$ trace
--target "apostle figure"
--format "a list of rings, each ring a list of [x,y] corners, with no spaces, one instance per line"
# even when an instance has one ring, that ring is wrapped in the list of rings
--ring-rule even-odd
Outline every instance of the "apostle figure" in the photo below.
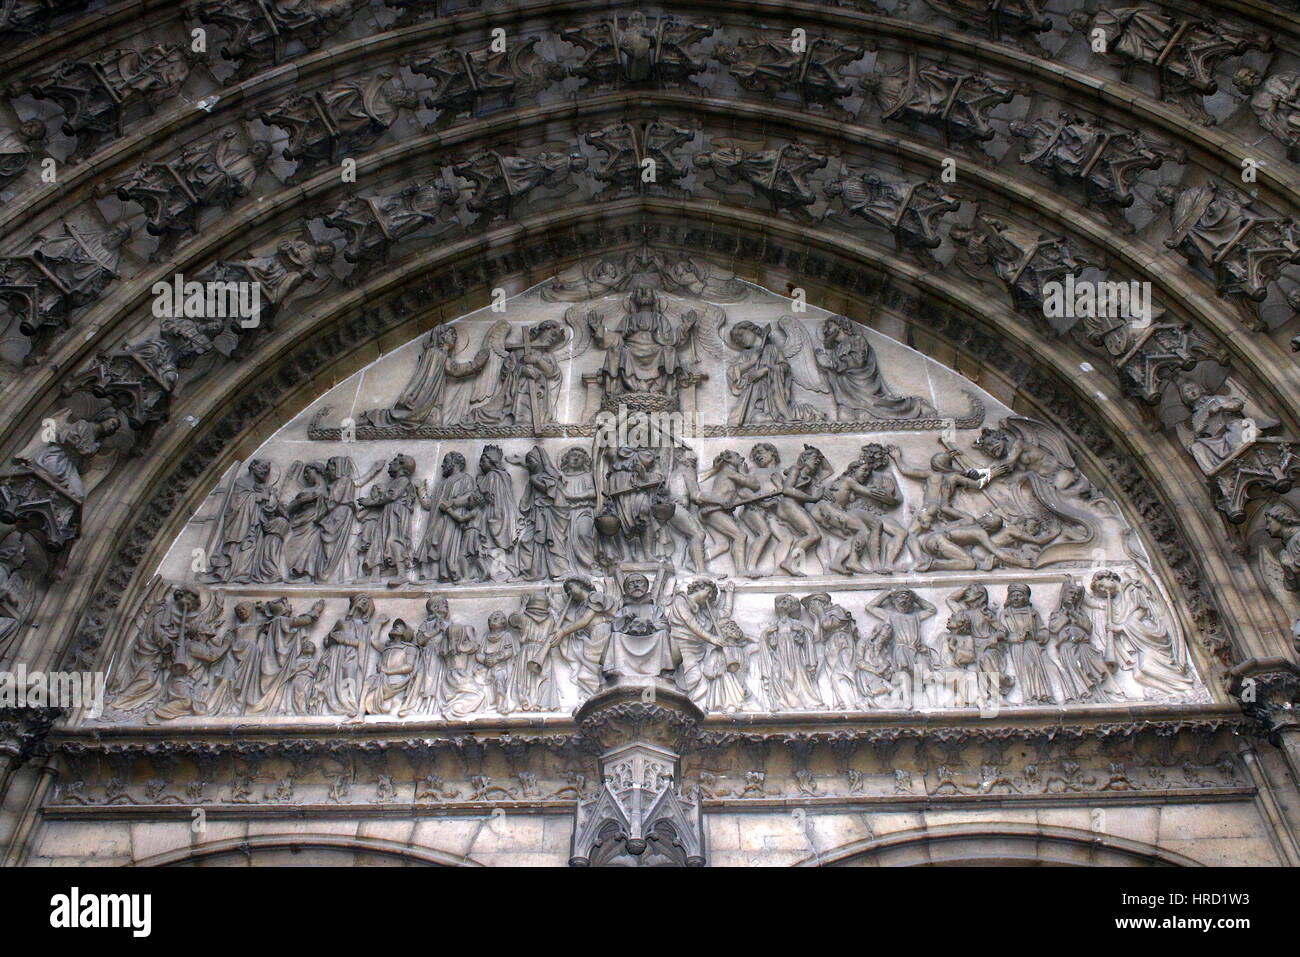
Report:
[[[441,582],[455,582],[471,580],[468,557],[470,539],[477,541],[477,529],[472,527],[470,512],[466,508],[470,498],[478,493],[474,478],[467,473],[465,457],[454,450],[444,456],[441,468],[441,480],[435,493],[430,496],[427,481],[420,497],[421,505],[429,514],[423,538],[413,557],[421,579],[435,579]]]
[[[520,573],[526,580],[537,581],[559,578],[569,571],[566,554],[569,530],[569,514],[564,495],[564,478],[553,465],[547,452],[540,446],[532,446],[521,463],[527,470],[526,486],[519,505],[522,522],[517,548],[517,562]]]
[[[516,576],[513,557],[518,537],[519,514],[513,482],[504,465],[504,458],[501,448],[495,445],[484,445],[479,460],[479,474],[476,481],[478,490],[485,496],[486,502],[478,517],[478,538],[484,553],[482,558],[488,577],[495,581],[507,581]]]
[[[413,429],[426,425],[456,424],[464,421],[468,408],[468,397],[450,388],[454,381],[475,375],[484,367],[489,355],[487,348],[481,348],[473,358],[464,362],[453,359],[460,336],[455,326],[442,324],[425,335],[415,369],[393,407],[367,411],[358,418],[358,424],[379,428]]]
[[[375,577],[385,574],[400,579],[410,567],[411,524],[418,493],[412,477],[416,467],[414,458],[400,453],[388,464],[388,480],[377,483],[357,501],[360,511],[361,526],[358,544],[360,555],[362,576]]]
[[[569,509],[570,526],[568,540],[568,556],[571,569],[579,573],[590,573],[596,571],[599,565],[599,556],[594,518],[595,488],[591,457],[587,450],[578,445],[565,451],[560,460],[564,496]]]
[[[243,688],[247,714],[275,714],[294,713],[293,692],[304,664],[304,648],[310,644],[306,639],[307,630],[319,619],[325,607],[323,600],[318,600],[306,614],[294,615],[289,598],[281,597],[261,605],[257,653],[251,657],[256,661],[256,671],[246,676],[250,682]]]
[[[998,616],[998,623],[1006,634],[1006,642],[1015,680],[1019,687],[1022,701],[1026,705],[1052,703],[1054,699],[1053,678],[1057,670],[1048,655],[1049,634],[1038,613],[1031,603],[1031,591],[1028,585],[1016,583],[1008,585],[1005,604]]]
[[[352,717],[360,714],[362,683],[367,672],[373,641],[375,607],[369,595],[362,593],[351,597],[346,613],[338,619],[324,639],[322,655],[315,674],[312,702],[314,713],[340,715]]]
[[[773,710],[803,711],[821,707],[821,702],[814,685],[816,670],[814,658],[814,635],[812,630],[803,620],[803,609],[798,599],[791,594],[776,595],[774,603],[777,621],[762,632],[761,638],[767,696]]]
[[[278,581],[278,568],[273,567],[274,547],[263,543],[268,531],[266,524],[270,520],[272,534],[276,529],[274,518],[282,512],[275,483],[271,481],[272,465],[264,459],[253,459],[248,463],[245,475],[235,479],[227,493],[209,558],[209,581],[225,582]],[[286,533],[288,523],[284,522]]]
[[[325,555],[321,543],[321,523],[328,510],[328,487],[325,481],[325,467],[319,462],[310,462],[303,467],[301,477],[302,489],[285,506],[290,528],[285,547],[285,568],[287,581],[305,580],[311,582],[321,582]]]
[[[669,638],[669,626],[663,610],[650,594],[650,583],[644,574],[634,573],[626,577],[622,586],[622,602],[611,624],[610,642],[602,666],[602,673],[607,680],[628,677],[670,677],[675,669]],[[698,605],[699,594],[691,602]]]
[[[824,349],[815,351],[815,360],[824,372],[841,421],[899,418],[912,418],[936,414],[934,408],[923,398],[897,395],[890,390],[879,369],[876,355],[865,332],[847,317],[836,315],[825,320],[822,327]]]

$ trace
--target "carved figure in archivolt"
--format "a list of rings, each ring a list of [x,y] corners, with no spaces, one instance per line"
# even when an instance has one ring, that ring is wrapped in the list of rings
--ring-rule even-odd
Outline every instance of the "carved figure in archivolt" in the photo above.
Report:
[[[1238,90],[1249,96],[1249,103],[1261,126],[1287,148],[1287,157],[1293,161],[1300,159],[1300,73],[1292,72],[1274,73],[1266,77],[1258,70],[1243,68],[1236,72],[1233,81]]]
[[[922,63],[910,56],[907,66],[894,73],[872,73],[860,81],[861,88],[878,101],[884,119],[929,125],[941,132],[947,140],[959,145],[988,142],[996,135],[988,115],[997,106],[1011,102],[1019,91],[1007,81],[953,67]]]
[[[579,61],[569,66],[569,73],[599,86],[679,85],[706,69],[705,57],[697,50],[699,42],[713,34],[714,27],[706,23],[693,23],[670,16],[657,16],[652,25],[641,11],[635,10],[626,16],[562,30],[561,38],[579,49]]]
[[[38,120],[28,120],[19,124],[16,129],[0,129],[0,187],[21,176],[29,166],[34,153],[34,148],[45,141],[46,131],[44,124]]]
[[[828,158],[799,143],[791,143],[772,148],[765,148],[762,142],[716,138],[711,142],[712,150],[695,155],[694,162],[698,168],[710,170],[714,176],[708,185],[719,192],[751,191],[765,198],[776,212],[787,211],[801,221],[812,222],[812,217],[806,208],[816,204],[817,196],[809,177],[828,166]]]

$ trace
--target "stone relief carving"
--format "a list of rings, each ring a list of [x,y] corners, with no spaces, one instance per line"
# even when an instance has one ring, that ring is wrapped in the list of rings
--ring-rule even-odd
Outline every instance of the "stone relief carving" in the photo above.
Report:
[[[1048,236],[1033,228],[1012,223],[977,210],[970,226],[953,226],[949,237],[960,249],[955,263],[967,274],[977,279],[991,273],[1007,291],[1018,310],[1043,322],[1047,283],[1062,281],[1067,276],[1079,276],[1088,265],[1096,265],[1079,253],[1074,243],[1063,237]]]
[[[281,153],[284,159],[299,165],[287,183],[299,182],[313,176],[324,167],[338,163],[342,158],[367,152],[398,119],[402,110],[414,110],[420,107],[419,95],[408,89],[389,72],[381,72],[367,80],[343,80],[309,93],[293,94],[274,104],[250,111],[247,118],[286,130],[289,138]]]
[[[152,262],[163,262],[173,255],[178,244],[198,232],[199,216],[206,208],[229,207],[252,192],[255,180],[270,158],[271,146],[259,140],[244,146],[233,130],[197,142],[166,161],[142,163],[132,174],[113,185],[106,183],[97,188],[102,195],[113,189],[121,201],[136,203],[145,210],[147,233],[159,237],[159,245],[150,258]]]
[[[139,50],[118,49],[106,52],[91,60],[64,60],[11,83],[5,92],[10,98],[29,95],[38,100],[51,99],[64,114],[63,133],[77,138],[76,148],[68,158],[71,163],[80,163],[107,142],[123,135],[125,125],[137,118],[141,110],[152,113],[168,101],[178,96],[194,64],[202,61],[201,56],[191,53],[188,48],[173,44],[158,44]]]
[[[626,16],[560,30],[560,38],[578,49],[578,62],[569,64],[568,72],[594,87],[681,86],[706,69],[705,57],[698,49],[699,42],[713,35],[714,27],[706,23],[692,23],[672,16],[657,16],[652,25],[641,11],[634,11]]]
[[[491,149],[475,153],[456,163],[452,168],[455,175],[470,182],[473,194],[465,203],[467,210],[480,215],[480,224],[489,224],[510,217],[517,204],[530,198],[531,194],[540,189],[559,190],[563,193],[572,191],[578,187],[571,180],[572,174],[586,170],[588,163],[587,158],[576,152],[541,151],[529,156],[504,154]]]
[[[842,221],[854,227],[860,219],[877,228],[886,230],[894,236],[898,248],[917,253],[937,249],[942,243],[940,232],[941,220],[946,214],[957,211],[962,204],[933,181],[912,182],[886,177],[871,171],[855,171],[846,167],[840,171],[840,178],[829,182],[823,188],[827,197],[839,199],[845,214]]]
[[[592,170],[593,177],[606,185],[602,198],[610,198],[624,192],[663,192],[673,195],[684,195],[685,191],[677,183],[691,172],[690,163],[678,155],[682,147],[696,138],[696,130],[657,120],[638,124],[622,122],[606,126],[585,135],[584,141],[606,155],[604,161]]]
[[[566,76],[563,66],[541,57],[535,49],[540,37],[526,37],[508,44],[502,51],[495,51],[492,44],[466,52],[451,46],[405,58],[402,63],[414,73],[434,80],[434,86],[424,97],[425,108],[438,111],[438,123],[445,123],[457,117],[478,115],[481,110],[513,105],[519,97],[528,96]]]
[[[1187,159],[1185,151],[1157,142],[1140,130],[1111,128],[1063,111],[1057,120],[1042,118],[1029,122],[1013,122],[1008,126],[1011,136],[1024,140],[1024,151],[1018,155],[1019,161],[1061,182],[1072,182],[1081,189],[1088,204],[1101,210],[1113,226],[1132,233],[1136,228],[1122,215],[1134,202],[1133,183],[1142,172],[1159,169],[1167,159],[1183,164]]]
[[[395,429],[353,441],[309,427],[315,455],[269,449],[232,472],[176,554],[192,570],[196,547],[208,570],[164,586],[157,608],[220,607],[201,642],[189,704],[138,659],[130,673],[152,676],[112,719],[161,721],[270,714],[340,719],[435,717],[447,720],[568,710],[620,680],[665,682],[708,713],[968,707],[1185,699],[1203,695],[1181,635],[1141,558],[1125,546],[1124,524],[1054,430],[1016,415],[963,440],[955,423],[939,443],[905,424],[934,412],[934,396],[899,396],[886,385],[902,360],[845,317],[783,315],[775,297],[747,299],[748,319],[731,322],[725,306],[672,294],[590,265],[558,283],[544,284],[506,310],[513,318],[468,319],[435,328],[409,350],[409,400],[371,413]],[[586,441],[563,437],[560,411],[574,400],[622,421],[622,434],[595,427]],[[717,432],[654,433],[654,416],[687,408]],[[696,372],[694,343],[718,349],[726,374],[716,383]],[[256,687],[224,678],[248,649],[266,666]],[[796,395],[796,365],[824,390],[811,408]],[[438,439],[421,432],[435,413],[459,424]],[[581,319],[599,353],[568,349]],[[504,421],[515,432],[489,443],[472,437]],[[148,658],[170,639],[134,637]],[[161,617],[158,608],[140,612],[138,629]],[[458,359],[460,336],[470,338],[471,359]],[[595,297],[572,302],[592,281]],[[794,421],[804,437],[781,435]],[[760,429],[743,443],[734,430]]]
[[[30,164],[36,147],[44,143],[47,131],[44,124],[38,120],[26,120],[13,129],[0,129],[0,188],[21,177]]]
[[[125,226],[90,227],[64,222],[59,233],[38,235],[23,251],[0,259],[0,301],[12,324],[30,343],[28,355],[40,352],[54,336],[66,329],[74,312],[98,300],[110,284],[120,278],[121,251],[131,235]]]
[[[348,277],[349,284],[356,285],[364,281],[373,269],[387,262],[392,247],[419,234],[435,238],[459,227],[454,215],[459,196],[458,192],[441,182],[414,181],[406,184],[396,191],[372,196],[353,196],[321,215],[321,220],[326,226],[343,232],[346,238],[343,254],[344,260],[357,266]]]
[[[1164,242],[1165,247],[1178,251],[1189,262],[1212,275],[1220,295],[1244,298],[1246,309],[1267,298],[1269,284],[1276,280],[1283,267],[1300,263],[1300,227],[1290,218],[1268,215],[1255,208],[1253,199],[1231,187],[1210,183],[1178,190],[1164,186],[1156,191],[1156,199],[1169,207],[1172,233]]]
[[[1139,65],[1154,72],[1160,97],[1178,105],[1196,120],[1208,125],[1214,122],[1202,105],[1203,98],[1214,94],[1218,88],[1215,75],[1224,59],[1255,50],[1267,50],[1273,45],[1270,37],[1238,29],[1229,23],[1172,16],[1149,7],[1124,7],[1111,9],[1103,8],[1093,15],[1081,10],[1073,11],[1067,18],[1070,24],[1087,38],[1099,30],[1106,39],[1106,59],[1120,66],[1124,82],[1129,82],[1132,68]]]
[[[1169,385],[1181,373],[1191,372],[1205,362],[1228,365],[1229,357],[1226,349],[1198,331],[1190,323],[1154,322],[1140,318],[1089,316],[1081,319],[1073,330],[1089,344],[1104,351],[1107,361],[1114,367],[1123,392],[1150,406],[1159,404]]]
[[[199,0],[185,8],[185,17],[222,28],[227,36],[221,47],[222,58],[238,62],[238,69],[226,82],[238,83],[285,58],[287,47],[296,40],[308,50],[318,49],[325,39],[346,27],[365,4],[360,0],[278,0],[266,3],[249,0]]]
[[[1009,3],[998,0],[925,0],[925,4],[954,22],[962,29],[974,27],[994,40],[1015,43],[1039,50],[1035,34],[1047,32],[1053,29],[1053,21],[1046,16],[1043,4],[1033,0],[1013,0]]]
[[[0,9],[0,38],[4,38],[6,42],[19,43],[44,35],[49,32],[55,20],[83,11],[89,6],[89,0],[15,0]]]
[[[713,148],[694,157],[695,166],[712,172],[711,188],[724,193],[741,189],[764,198],[775,212],[787,212],[804,221],[812,221],[807,208],[818,200],[809,174],[827,168],[828,158],[799,143],[791,143],[765,150],[762,143],[716,138],[711,143]]]
[[[862,58],[866,52],[866,47],[846,44],[824,35],[806,39],[799,46],[789,36],[773,37],[741,38],[736,45],[718,44],[712,54],[747,91],[781,99],[793,98],[803,108],[818,108],[848,119],[849,115],[837,102],[853,94],[852,85],[843,78],[843,68]]]
[[[1287,158],[1293,161],[1300,159],[1300,74],[1293,72],[1280,72],[1265,76],[1261,71],[1243,67],[1234,74],[1233,82],[1237,89],[1249,97],[1249,104],[1261,127],[1287,149]]]
[[[913,55],[901,71],[870,73],[859,82],[863,91],[877,102],[883,120],[929,126],[943,135],[946,141],[958,146],[976,146],[992,140],[997,133],[990,124],[990,112],[999,105],[1011,102],[1020,91],[1008,82],[980,73],[920,62]]]

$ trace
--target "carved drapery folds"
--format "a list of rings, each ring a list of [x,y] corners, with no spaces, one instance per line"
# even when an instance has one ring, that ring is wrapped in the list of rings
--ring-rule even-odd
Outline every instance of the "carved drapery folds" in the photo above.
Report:
[[[201,212],[214,207],[228,208],[253,191],[255,180],[270,158],[270,144],[257,140],[245,147],[233,130],[200,141],[162,161],[143,163],[128,176],[111,185],[119,199],[139,205],[145,212],[147,233],[159,237],[159,245],[150,258],[154,263],[169,259],[179,244],[197,232]]]
[[[123,135],[125,126],[146,112],[153,113],[178,95],[197,58],[188,48],[173,44],[157,44],[140,50],[120,49],[106,52],[90,60],[65,60],[13,82],[5,92],[10,97],[29,95],[39,100],[51,99],[64,113],[62,132],[77,139],[77,146],[68,161],[76,163],[84,160],[107,142]]]
[[[185,7],[186,18],[219,27],[227,34],[220,48],[222,58],[238,62],[238,69],[228,82],[239,82],[282,60],[291,44],[297,40],[309,51],[319,48],[324,40],[346,27],[364,4],[363,0],[308,0],[291,3],[277,2],[265,3],[254,0],[199,0]]]
[[[289,138],[281,153],[284,159],[299,164],[290,181],[300,181],[316,174],[323,167],[367,151],[382,137],[397,120],[401,111],[418,109],[420,102],[419,96],[404,86],[390,72],[381,72],[368,79],[340,81],[309,93],[291,95],[272,105],[253,110],[248,117],[287,131]]]
[[[745,300],[744,315],[781,305],[772,295],[640,249],[618,259],[586,263],[507,306],[506,317],[437,326],[368,375],[396,398],[330,430],[327,406],[307,433],[315,448],[288,450],[276,442],[229,473],[175,547],[153,602],[140,611],[118,656],[109,708],[120,722],[286,715],[366,721],[368,716],[470,720],[484,715],[555,714],[595,699],[612,682],[650,683],[715,714],[903,710],[925,707],[1015,707],[1197,699],[1202,694],[1181,632],[1145,564],[1122,546],[1125,524],[1058,432],[1010,413],[977,434],[989,397],[975,397],[973,421],[937,413],[934,375],[958,389],[953,373],[919,372],[919,357],[839,315],[739,319],[705,296]],[[366,442],[402,437],[404,452],[384,457],[368,454]],[[201,658],[173,688],[169,662],[178,654]],[[271,602],[256,597],[268,587],[286,590]],[[773,602],[771,581],[786,582]]]
[[[1203,123],[1214,122],[1202,105],[1203,98],[1214,94],[1219,87],[1214,77],[1225,58],[1240,56],[1251,50],[1269,50],[1272,45],[1272,38],[1263,33],[1253,33],[1228,23],[1176,16],[1146,7],[1135,6],[1110,9],[1104,8],[1092,15],[1080,10],[1069,13],[1068,20],[1075,29],[1090,39],[1099,34],[1104,38],[1106,57],[1120,66],[1126,82],[1134,66],[1150,70],[1157,80],[1159,95],[1183,108],[1189,115]]]
[[[60,332],[68,327],[70,318],[75,312],[99,299],[110,284],[118,279],[122,248],[130,238],[130,231],[124,226],[97,228],[64,222],[59,231],[39,236],[25,250],[0,259],[0,302],[8,315],[9,323],[28,340],[27,355],[39,352]]]

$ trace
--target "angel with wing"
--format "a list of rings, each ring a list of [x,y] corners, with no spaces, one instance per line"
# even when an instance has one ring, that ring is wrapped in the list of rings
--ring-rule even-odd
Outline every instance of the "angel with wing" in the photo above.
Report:
[[[793,316],[783,316],[777,322],[761,325],[748,321],[737,322],[726,333],[726,341],[741,354],[738,360],[728,365],[727,378],[731,393],[737,400],[730,410],[729,420],[734,426],[762,422],[783,422],[821,420],[827,418],[814,404],[797,402],[794,395],[795,384],[813,393],[828,395],[830,390],[814,358],[814,346],[805,325]]]
[[[990,486],[1009,494],[1010,501],[1004,517],[1016,518],[1034,516],[1059,528],[1060,532],[1038,555],[1035,568],[1071,555],[1100,535],[1101,523],[1097,513],[1113,515],[1113,510],[1077,464],[1067,443],[1059,433],[1042,423],[1020,416],[1008,416],[1001,421],[998,428],[984,428],[973,446],[993,460],[989,466]]]
[[[489,330],[482,343],[488,357],[470,399],[470,421],[477,425],[531,425],[535,431],[546,424],[555,422],[557,396],[562,374],[554,353],[568,340],[569,335],[564,326],[555,320],[547,320],[525,330],[520,344],[509,343],[511,323],[499,319]]]

